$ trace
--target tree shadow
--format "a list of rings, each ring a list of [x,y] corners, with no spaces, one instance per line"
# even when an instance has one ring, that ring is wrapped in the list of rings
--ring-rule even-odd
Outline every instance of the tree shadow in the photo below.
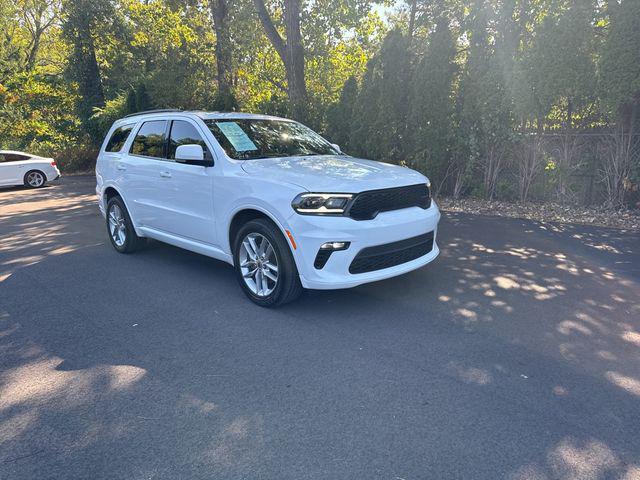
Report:
[[[625,245],[638,239],[588,228],[552,231],[534,222],[463,215],[445,215],[440,230],[441,257],[432,265],[402,277],[345,291],[307,292],[301,300],[277,310],[263,310],[243,298],[230,265],[155,242],[137,255],[118,255],[108,246],[101,218],[88,198],[55,210],[19,212],[0,223],[3,246],[10,238],[11,248],[0,250],[0,263],[6,275],[0,286],[0,476],[8,478],[295,478],[620,478],[634,473],[640,461],[640,441],[636,433],[640,402],[640,317],[637,252]],[[605,238],[617,251],[584,246],[585,238]],[[35,231],[53,223],[58,229],[33,242]]]

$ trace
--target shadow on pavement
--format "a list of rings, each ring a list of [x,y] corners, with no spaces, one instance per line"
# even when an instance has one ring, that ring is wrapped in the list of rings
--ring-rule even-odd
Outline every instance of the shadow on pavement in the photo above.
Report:
[[[345,291],[309,292],[298,302],[277,310],[259,309],[243,297],[229,265],[155,242],[136,255],[119,255],[110,248],[89,187],[81,185],[74,192],[13,202],[11,213],[0,220],[0,444],[0,478],[14,478],[636,478],[640,473],[640,438],[636,435],[640,408],[640,327],[639,236],[606,229],[543,224],[522,220],[445,214],[440,232],[441,257],[431,266],[398,278]],[[37,201],[57,203],[42,210]],[[9,200],[0,191],[0,204]]]

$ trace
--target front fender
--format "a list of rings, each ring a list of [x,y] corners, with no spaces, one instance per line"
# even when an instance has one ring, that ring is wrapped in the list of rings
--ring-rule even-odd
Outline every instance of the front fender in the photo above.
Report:
[[[226,218],[224,231],[225,235],[224,245],[227,253],[231,254],[232,248],[229,241],[229,233],[233,219],[238,213],[247,210],[255,210],[261,212],[274,222],[283,235],[299,270],[301,259],[296,248],[293,247],[287,233],[290,229],[287,219],[273,209],[265,202],[258,199],[247,199],[246,201],[241,202],[232,209]]]

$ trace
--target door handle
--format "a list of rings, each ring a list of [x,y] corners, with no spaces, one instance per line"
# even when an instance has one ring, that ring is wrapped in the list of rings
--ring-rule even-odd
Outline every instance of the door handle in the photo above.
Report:
[[[116,167],[117,169],[118,170],[123,171],[127,169],[126,165],[124,165],[120,163],[118,163]]]
[[[166,178],[171,178],[171,173],[166,171],[161,171],[160,174],[161,177]]]

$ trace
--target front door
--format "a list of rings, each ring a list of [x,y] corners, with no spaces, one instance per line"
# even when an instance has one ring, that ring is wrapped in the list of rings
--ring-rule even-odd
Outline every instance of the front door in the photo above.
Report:
[[[213,168],[175,162],[175,153],[178,146],[190,144],[200,144],[207,155],[211,154],[203,135],[195,123],[185,120],[172,120],[169,132],[169,137],[167,145],[167,159],[159,165],[157,192],[162,211],[154,220],[157,220],[155,228],[182,237],[212,245],[216,244],[214,211],[213,204]]]

